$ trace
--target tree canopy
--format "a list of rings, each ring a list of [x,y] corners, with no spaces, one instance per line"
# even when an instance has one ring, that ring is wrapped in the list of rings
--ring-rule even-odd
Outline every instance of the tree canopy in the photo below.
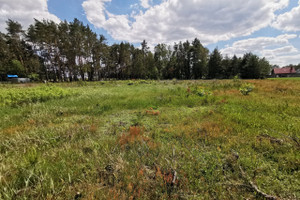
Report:
[[[106,79],[170,79],[175,78],[179,79],[226,78],[231,78],[238,75],[242,78],[264,78],[269,74],[271,67],[268,61],[250,53],[245,54],[242,58],[223,56],[217,48],[210,53],[208,49],[202,45],[200,40],[196,38],[192,41],[178,42],[173,45],[161,44],[157,44],[152,52],[145,40],[141,42],[141,47],[137,48],[133,44],[122,42],[119,44],[107,45],[106,38],[102,35],[98,35],[92,31],[88,25],[84,25],[81,21],[75,19],[71,22],[63,21],[58,24],[52,21],[42,21],[36,20],[25,32],[22,28],[21,24],[12,20],[7,20],[7,34],[0,33],[0,74],[16,74],[22,77],[36,77],[41,80],[64,81],[88,80],[90,81]]]

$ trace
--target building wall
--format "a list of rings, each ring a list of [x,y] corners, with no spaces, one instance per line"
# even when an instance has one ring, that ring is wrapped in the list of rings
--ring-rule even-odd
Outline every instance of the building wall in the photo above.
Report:
[[[300,77],[300,74],[292,73],[294,74],[274,74],[271,76],[276,78],[277,76],[278,78],[281,77]]]
[[[28,78],[15,78],[11,79],[11,82],[14,83],[29,83],[30,81],[30,79]]]

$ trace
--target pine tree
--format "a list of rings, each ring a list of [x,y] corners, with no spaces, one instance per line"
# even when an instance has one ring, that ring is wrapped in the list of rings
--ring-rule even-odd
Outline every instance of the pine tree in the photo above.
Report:
[[[192,56],[191,60],[192,64],[192,78],[196,79],[200,79],[206,76],[207,72],[207,66],[209,50],[206,48],[204,48],[199,39],[196,38],[192,43],[191,56]]]
[[[219,52],[217,48],[216,47],[212,53],[211,52],[210,58],[208,64],[208,77],[212,79],[215,78],[223,78],[224,73],[223,75],[222,64],[222,56],[220,52]]]

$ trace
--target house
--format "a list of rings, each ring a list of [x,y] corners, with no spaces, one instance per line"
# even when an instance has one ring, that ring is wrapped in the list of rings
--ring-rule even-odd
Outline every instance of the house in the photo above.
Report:
[[[275,77],[295,77],[297,75],[296,71],[294,67],[284,67],[282,68],[274,68],[272,71],[272,76]]]

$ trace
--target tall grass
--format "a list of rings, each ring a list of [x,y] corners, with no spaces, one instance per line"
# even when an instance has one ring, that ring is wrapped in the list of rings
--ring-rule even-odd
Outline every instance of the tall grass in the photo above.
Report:
[[[11,85],[0,89],[11,101],[10,93],[23,94],[11,103],[1,104],[0,115],[0,199],[241,199],[264,199],[263,194],[255,190],[254,185],[262,192],[283,199],[300,199],[299,159],[300,129],[299,116],[300,112],[299,97],[300,86],[295,80],[250,80],[246,81],[234,80],[216,81],[115,81],[107,82],[58,84],[48,87],[37,85],[23,87]],[[256,86],[249,95],[242,95],[238,89],[247,82]]]
[[[40,86],[42,87],[24,88],[14,88],[8,89],[0,88],[0,106],[15,106],[27,104],[40,102],[44,102],[51,99],[63,98],[64,97],[69,96],[73,93],[71,91],[54,86]]]

